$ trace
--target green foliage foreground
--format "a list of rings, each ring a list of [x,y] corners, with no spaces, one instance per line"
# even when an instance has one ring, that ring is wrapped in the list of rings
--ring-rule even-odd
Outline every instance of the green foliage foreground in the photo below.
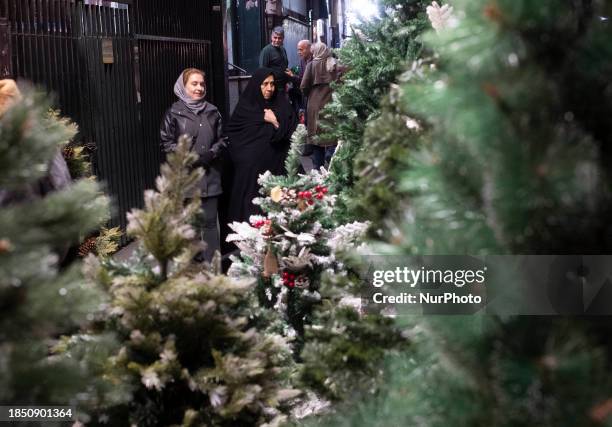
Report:
[[[60,270],[58,264],[68,245],[77,243],[81,236],[97,228],[107,220],[109,204],[96,183],[91,181],[79,181],[61,190],[45,195],[41,194],[40,182],[48,173],[52,158],[58,153],[60,145],[74,136],[74,127],[48,114],[49,105],[44,95],[27,91],[22,100],[12,106],[0,120],[0,402],[4,404],[35,404],[76,405],[91,384],[92,372],[76,360],[57,357],[52,350],[61,334],[70,333],[89,322],[89,317],[104,300],[102,290],[88,286],[76,266]],[[98,349],[98,359],[103,359],[107,341],[101,336],[99,342],[91,344]]]
[[[396,204],[365,205],[361,207],[379,219],[380,237],[397,254],[610,253],[610,119],[612,112],[610,25],[604,18],[612,13],[608,3],[596,1],[458,1],[453,2],[457,24],[437,34],[430,32],[424,38],[438,57],[435,68],[406,65],[407,73],[381,114],[382,121],[371,122],[364,146],[374,141],[390,152],[402,152],[407,157],[394,162],[386,156],[387,171],[362,156],[360,174],[383,178],[363,184],[364,193],[356,196],[367,201],[396,199]],[[427,317],[410,319],[412,344],[410,352],[390,362],[386,391],[335,418],[317,423],[327,425],[395,426],[400,425],[439,426],[598,426],[611,424],[609,400],[612,393],[609,318],[521,317]],[[412,137],[412,146],[400,137]],[[419,129],[406,129],[413,122]]]
[[[192,261],[198,249],[192,244],[195,233],[191,223],[199,208],[199,197],[195,197],[185,205],[186,196],[201,178],[203,170],[190,167],[197,157],[189,151],[189,139],[180,139],[176,152],[169,155],[156,184],[157,189],[145,192],[145,209],[132,211],[129,216],[128,234],[137,238],[140,246],[132,260],[124,264],[90,257],[88,269],[91,275],[108,290],[110,301],[106,310],[104,330],[117,334],[122,346],[107,361],[105,376],[108,380],[129,390],[129,398],[118,404],[101,403],[94,409],[95,421],[107,420],[112,425],[122,425],[128,420],[138,426],[181,425],[249,426],[254,425],[278,425],[286,418],[285,403],[299,395],[300,391],[287,387],[292,361],[288,345],[281,336],[262,333],[255,328],[258,316],[253,303],[253,281],[238,282],[202,270],[202,266]],[[74,337],[73,342],[80,342],[82,337]],[[67,351],[74,351],[68,342]]]

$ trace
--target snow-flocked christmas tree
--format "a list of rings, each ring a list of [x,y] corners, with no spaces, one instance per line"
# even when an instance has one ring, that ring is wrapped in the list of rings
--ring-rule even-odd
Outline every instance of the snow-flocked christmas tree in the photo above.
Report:
[[[254,216],[249,223],[234,223],[229,226],[236,232],[227,238],[236,244],[241,251],[240,258],[235,257],[228,274],[238,277],[256,277],[258,282],[258,298],[260,305],[278,312],[282,320],[269,327],[294,340],[294,355],[300,363],[300,380],[308,387],[332,400],[344,400],[356,394],[375,392],[380,384],[380,363],[385,354],[404,345],[405,341],[392,319],[362,312],[360,300],[361,285],[365,274],[359,267],[359,260],[345,254],[356,249],[368,225],[362,222],[342,224],[337,221],[335,213],[336,196],[328,190],[329,174],[324,170],[312,170],[305,174],[298,174],[299,150],[305,136],[305,129],[301,125],[293,136],[292,147],[286,163],[287,176],[261,175],[259,180],[261,197],[256,200],[264,212],[264,216]]]
[[[194,241],[195,231],[191,224],[200,207],[199,198],[195,197],[186,203],[185,197],[202,177],[203,169],[191,167],[196,157],[189,149],[189,138],[179,140],[176,151],[169,155],[156,182],[156,189],[145,192],[145,208],[129,213],[128,234],[137,239],[138,249],[131,259],[125,263],[107,259],[87,258],[90,276],[107,288],[110,297],[103,329],[116,334],[122,345],[108,360],[104,376],[110,383],[121,384],[129,390],[129,397],[121,402],[98,402],[91,411],[94,421],[117,425],[129,422],[142,426],[173,425],[205,425],[228,426],[278,425],[286,419],[287,403],[299,395],[299,391],[289,386],[288,376],[293,363],[289,347],[284,338],[274,334],[263,334],[256,328],[259,315],[253,300],[252,282],[234,280],[212,273],[192,259],[199,249]],[[86,339],[87,335],[72,337],[75,344]],[[74,350],[67,342],[67,352]]]

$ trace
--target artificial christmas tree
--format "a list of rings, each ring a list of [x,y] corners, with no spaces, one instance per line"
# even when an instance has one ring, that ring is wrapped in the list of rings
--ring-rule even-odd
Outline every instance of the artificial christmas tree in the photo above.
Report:
[[[322,275],[325,270],[338,269],[334,251],[341,248],[348,250],[364,231],[367,225],[363,223],[355,223],[341,226],[332,219],[336,195],[328,193],[327,172],[314,170],[306,174],[298,174],[299,150],[305,135],[305,130],[302,124],[293,137],[293,144],[286,164],[287,176],[273,176],[268,172],[259,177],[261,198],[254,199],[266,216],[252,216],[250,223],[233,223],[229,226],[236,232],[227,236],[240,250],[240,259],[234,257],[228,275],[238,277],[257,277],[260,303],[264,306],[274,308],[283,313],[290,328],[285,334],[298,336],[302,340],[304,333],[304,324],[309,322],[313,306],[321,301],[319,290]]]
[[[199,197],[195,196],[185,204],[185,200],[201,177],[204,170],[191,168],[197,157],[189,149],[190,139],[182,138],[162,169],[154,190],[145,192],[145,208],[129,213],[128,234],[137,239],[139,247],[132,259],[125,263],[89,256],[88,265],[89,274],[108,289],[110,300],[106,310],[105,330],[116,334],[123,346],[108,359],[104,376],[110,383],[121,384],[130,392],[129,400],[121,402],[98,402],[92,413],[94,422],[120,425],[129,422],[142,426],[171,425],[203,425],[226,426],[279,425],[289,411],[289,404],[300,392],[290,387],[288,378],[292,365],[291,353],[285,340],[279,335],[262,333],[256,328],[262,320],[253,300],[252,282],[231,280],[226,277],[214,275],[192,259],[199,249],[194,242],[195,232],[191,224],[200,207]],[[67,344],[67,351],[72,352],[74,348]],[[85,334],[74,341],[86,339]]]
[[[335,214],[340,222],[348,222],[357,219],[348,202],[361,196],[358,192],[352,191],[356,178],[353,165],[355,156],[364,148],[362,138],[367,122],[376,118],[380,113],[380,103],[390,86],[404,69],[406,63],[415,60],[421,56],[422,50],[421,34],[428,26],[425,10],[425,2],[418,0],[408,0],[400,1],[390,0],[383,2],[384,8],[381,17],[361,24],[355,29],[355,36],[348,41],[343,48],[337,51],[340,61],[348,70],[334,87],[333,100],[323,109],[320,127],[324,130],[323,139],[337,140],[340,144],[334,156],[334,161],[330,168],[331,175],[330,188],[338,197]]]
[[[49,175],[55,173],[51,165],[60,143],[74,137],[74,129],[58,118],[48,115],[49,104],[45,96],[28,91],[9,106],[2,96],[3,114],[0,120],[0,390],[1,404],[40,405],[44,404],[77,405],[92,382],[89,366],[53,353],[53,349],[61,334],[70,333],[86,323],[104,300],[101,290],[87,285],[76,266],[65,267],[61,272],[58,265],[66,245],[77,243],[80,236],[102,225],[109,215],[108,202],[94,181],[80,181],[54,192],[43,194]],[[103,358],[107,340],[102,339],[91,343],[92,359]],[[6,81],[1,81],[3,96]]]
[[[612,54],[608,41],[612,35],[607,19],[611,12],[609,4],[595,1],[559,2],[561,1],[452,1],[457,24],[426,35],[429,45],[438,54],[437,69],[420,81],[410,80],[398,88],[402,112],[419,124],[424,142],[411,148],[396,185],[401,186],[399,210],[384,236],[398,254],[601,253],[610,252],[609,117],[612,112],[610,69]],[[329,425],[349,425],[359,419],[360,425],[581,426],[609,425],[612,419],[609,402],[612,386],[609,372],[612,359],[609,317],[588,318],[504,316],[444,317],[413,317],[410,352],[392,362],[387,390],[347,415],[330,420]],[[397,128],[387,130],[387,135],[402,134],[405,123],[388,121]]]
[[[579,2],[571,6],[549,2],[536,5],[484,3],[460,4],[465,15],[458,28],[430,35],[429,40],[440,56],[438,63],[439,70],[427,84],[407,84],[402,87],[402,101],[414,117],[434,126],[430,134],[434,143],[415,153],[405,173],[405,188],[410,192],[412,224],[405,232],[408,245],[432,253],[466,252],[475,253],[589,253],[607,251],[609,233],[606,219],[610,200],[605,157],[607,150],[606,120],[596,121],[590,115],[591,105],[577,94],[592,94],[599,107],[598,117],[604,117],[611,108],[610,96],[605,92],[608,48],[599,49],[610,28],[601,19],[598,3]],[[567,47],[562,55],[559,50],[560,43]]]
[[[229,226],[236,232],[227,237],[241,250],[240,258],[234,257],[228,275],[239,277],[255,277],[258,281],[257,295],[260,305],[278,312],[284,321],[272,323],[269,327],[294,340],[294,355],[300,363],[300,378],[303,384],[330,400],[344,400],[361,393],[373,393],[380,384],[380,364],[384,354],[403,346],[406,342],[392,320],[379,315],[363,313],[360,306],[360,286],[366,273],[359,267],[359,260],[343,255],[356,248],[368,224],[359,222],[339,224],[334,215],[336,196],[328,190],[328,174],[324,171],[313,170],[306,174],[298,174],[299,150],[307,133],[301,125],[295,133],[286,166],[287,176],[260,175],[261,197],[254,201],[262,207],[265,216],[253,216],[250,223],[234,223]]]
[[[355,171],[354,194],[359,195],[348,200],[347,204],[358,217],[367,218],[371,224],[367,234],[373,239],[386,241],[398,239],[401,234],[395,225],[400,221],[409,203],[408,194],[401,184],[402,173],[409,165],[410,153],[422,145],[429,144],[429,135],[423,131],[421,125],[407,114],[399,98],[400,88],[396,84],[390,88],[390,94],[382,101],[379,115],[367,123],[363,136],[363,147],[354,157],[353,166]],[[414,62],[412,68],[401,76],[399,80],[405,83],[411,79],[421,81],[426,78],[423,70],[430,65],[419,60]]]

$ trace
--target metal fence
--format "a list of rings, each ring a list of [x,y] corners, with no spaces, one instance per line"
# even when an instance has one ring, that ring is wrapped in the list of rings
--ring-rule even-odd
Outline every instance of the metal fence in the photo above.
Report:
[[[179,0],[135,0],[134,4],[135,10],[135,20],[136,32],[140,34],[148,34],[157,36],[176,37],[191,39],[200,39],[211,40],[212,24],[210,11],[211,5],[209,1]]]
[[[163,114],[174,100],[173,85],[180,72],[187,67],[199,67],[217,79],[208,79],[209,100],[216,104],[225,105],[224,91],[215,87],[224,74],[223,63],[213,65],[212,48],[222,51],[222,38],[214,34],[211,23],[217,22],[213,16],[213,0],[127,0],[117,1],[95,0],[0,0],[0,42],[4,21],[6,37],[10,40],[10,53],[5,61],[13,77],[26,79],[43,86],[56,96],[56,106],[80,126],[79,139],[95,149],[92,157],[96,174],[106,185],[108,192],[114,197],[117,208],[110,225],[126,227],[125,214],[130,208],[141,206],[143,190],[152,187],[163,157],[158,144],[158,129]]]
[[[155,72],[141,72],[138,92],[142,103],[142,116],[144,144],[148,148],[146,151],[147,161],[153,165],[159,165],[163,159],[162,152],[149,145],[158,143],[159,125],[163,114],[175,99],[172,89],[181,70],[190,65],[204,70],[210,76],[210,42],[197,40],[138,36],[138,46],[139,68],[143,70],[155,70]],[[147,174],[147,181],[151,183],[157,174],[157,170],[149,167],[149,172],[154,172],[153,175]],[[214,97],[212,81],[208,81],[208,92]]]
[[[5,70],[10,74],[45,86],[57,96],[57,102],[63,112],[84,125],[85,118],[81,109],[82,100],[80,96],[83,91],[83,77],[86,73],[85,64],[82,60],[78,45],[80,32],[77,7],[81,7],[73,0],[64,0],[42,3],[34,1],[11,1],[5,0],[0,3],[0,16],[4,18],[7,24],[6,29],[10,43],[10,53],[9,57],[11,69]]]

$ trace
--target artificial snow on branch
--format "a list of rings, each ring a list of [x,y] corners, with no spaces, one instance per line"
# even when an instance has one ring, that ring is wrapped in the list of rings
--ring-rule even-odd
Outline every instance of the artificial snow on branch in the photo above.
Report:
[[[453,15],[452,16],[453,7],[448,4],[445,4],[441,6],[434,0],[431,5],[426,8],[426,11],[430,21],[433,28],[438,32],[449,27],[452,21]]]

